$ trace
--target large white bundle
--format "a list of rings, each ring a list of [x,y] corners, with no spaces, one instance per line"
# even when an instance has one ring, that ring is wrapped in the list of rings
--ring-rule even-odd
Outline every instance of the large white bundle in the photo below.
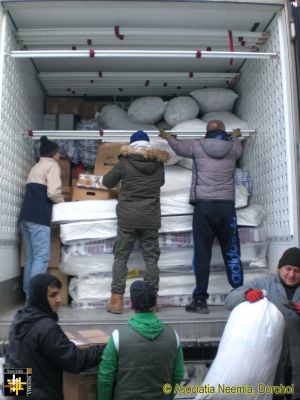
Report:
[[[167,130],[167,131],[171,129],[171,127],[166,121],[162,120],[160,121],[155,124],[158,130]]]
[[[156,130],[156,127],[154,125],[142,123],[138,123],[131,120],[127,112],[115,105],[107,105],[102,108],[100,115],[101,118],[105,124],[107,126],[111,129],[116,130],[143,130],[147,131],[152,130]]]
[[[155,138],[151,138],[150,145],[151,143],[151,147],[160,149],[161,150],[166,151],[170,154],[170,158],[164,165],[168,166],[169,165],[173,165],[177,163],[182,157],[181,157],[177,155],[176,154],[169,145],[167,141],[159,137]]]
[[[206,113],[216,111],[232,111],[233,107],[235,101],[238,96],[235,92],[229,89],[223,88],[204,88],[202,89],[198,89],[191,92],[190,95],[196,100],[200,107],[201,112]]]
[[[173,127],[171,131],[200,131],[206,131],[206,123],[202,121],[203,120],[196,118],[192,118],[194,119],[187,120],[179,123],[174,126]]]
[[[259,392],[258,384],[269,386],[273,385],[275,374],[281,351],[283,334],[285,322],[283,316],[276,306],[274,305],[265,298],[255,303],[244,302],[238,306],[232,311],[222,336],[217,355],[206,377],[202,383],[203,388],[206,384],[210,389],[214,388],[214,393],[207,393],[197,395],[196,399],[229,399],[244,400],[247,398],[263,400],[271,399],[273,395]],[[240,388],[241,392],[236,394],[232,393],[224,393],[223,389],[224,387],[236,389]],[[245,391],[249,388],[253,393]]]
[[[195,100],[188,96],[180,96],[172,99],[168,102],[164,115],[164,119],[169,125],[174,126],[179,123],[183,121],[189,120],[194,118],[198,115],[199,111],[199,107]]]
[[[215,112],[211,112],[203,115],[202,117],[203,121],[220,120],[225,124],[225,129],[229,131],[229,130],[236,129],[248,129],[248,126],[246,122],[242,120],[232,113],[227,111],[217,111]]]
[[[243,226],[256,226],[260,225],[263,219],[264,215],[264,210],[262,206],[253,204],[249,206],[248,207],[239,209],[236,211],[237,215],[237,221],[238,225]]]
[[[179,189],[182,194],[186,194],[187,198],[186,199],[187,203],[189,201],[188,197],[190,189],[192,176],[192,171],[189,169],[183,168],[179,165],[165,166],[165,184],[161,187],[161,191],[162,195],[167,194],[166,192],[172,192],[176,191],[178,193]]]
[[[152,96],[142,97],[137,99],[133,101],[129,107],[128,112],[129,117],[134,121],[140,123],[150,123],[152,124],[156,122],[160,121],[163,116],[166,106],[165,102],[160,97]]]

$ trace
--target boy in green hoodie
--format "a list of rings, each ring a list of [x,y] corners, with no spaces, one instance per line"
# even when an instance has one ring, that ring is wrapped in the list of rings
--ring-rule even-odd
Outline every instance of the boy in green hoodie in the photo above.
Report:
[[[184,375],[184,366],[182,349],[178,335],[173,328],[159,320],[153,310],[156,304],[156,294],[154,289],[149,283],[142,281],[135,281],[130,288],[130,296],[132,309],[136,312],[127,324],[113,332],[103,353],[98,372],[98,400],[130,400],[134,399],[153,400],[164,400],[173,398],[173,393],[163,393],[163,385],[168,384],[174,386],[180,383]]]

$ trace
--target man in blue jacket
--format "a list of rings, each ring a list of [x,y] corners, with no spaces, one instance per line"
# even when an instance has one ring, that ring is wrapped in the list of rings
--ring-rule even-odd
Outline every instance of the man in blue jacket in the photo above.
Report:
[[[159,320],[153,310],[156,304],[156,293],[154,289],[149,283],[142,281],[135,281],[130,288],[130,296],[132,307],[135,313],[128,323],[113,332],[103,353],[98,372],[98,400],[111,400],[115,399],[130,400],[136,399],[151,400],[164,400],[173,398],[172,389],[176,384],[180,384],[184,374],[183,355],[178,335],[172,327]]]

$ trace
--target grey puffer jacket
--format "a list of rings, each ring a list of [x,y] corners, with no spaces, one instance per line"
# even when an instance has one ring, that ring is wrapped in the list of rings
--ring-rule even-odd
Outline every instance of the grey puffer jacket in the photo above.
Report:
[[[242,152],[242,147],[239,139],[233,137],[228,140],[224,140],[203,138],[196,140],[178,140],[172,136],[168,140],[169,145],[174,150],[176,154],[184,157],[193,159],[192,178],[190,193],[190,203],[195,203],[200,200],[227,200],[234,201],[234,187],[233,178],[236,161],[240,156]]]
[[[118,164],[109,172],[103,178],[103,183],[106,187],[111,188],[115,186],[121,181],[121,189],[119,194],[117,207],[116,209],[118,221],[118,225],[126,228],[139,229],[155,229],[159,228],[161,224],[160,207],[160,187],[164,185],[164,167],[163,163],[169,159],[169,153],[153,148],[136,148],[128,146],[122,146]]]
[[[267,297],[281,312],[284,316],[286,325],[285,327],[282,351],[278,366],[274,385],[284,384],[284,371],[288,356],[289,354],[291,362],[293,374],[292,378],[292,382],[294,385],[294,392],[293,399],[300,399],[300,318],[295,311],[289,309],[283,306],[288,302],[287,295],[278,275],[273,274],[265,277],[260,277],[254,280],[249,283],[234,290],[229,293],[226,300],[226,307],[232,309],[245,300],[245,294],[250,288],[255,289],[265,289],[267,293]],[[297,303],[300,303],[300,286],[298,286],[295,292],[292,300]]]

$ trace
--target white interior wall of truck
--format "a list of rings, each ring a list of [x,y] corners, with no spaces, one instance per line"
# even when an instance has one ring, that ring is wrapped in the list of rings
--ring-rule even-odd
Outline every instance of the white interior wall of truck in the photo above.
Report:
[[[247,139],[243,161],[243,166],[248,168],[254,180],[254,193],[253,202],[264,205],[266,213],[265,223],[270,239],[269,265],[273,269],[283,249],[292,245],[298,245],[298,226],[295,167],[295,127],[292,119],[293,113],[290,108],[292,101],[288,92],[289,88],[283,78],[290,79],[287,73],[290,47],[283,49],[286,27],[282,10],[274,19],[268,29],[270,37],[262,51],[279,51],[280,60],[247,60],[240,71],[242,77],[236,88],[239,98],[236,110],[238,115],[247,121],[250,128],[258,131],[254,139]],[[0,174],[0,240],[1,263],[0,270],[0,282],[19,275],[18,240],[17,218],[24,191],[27,173],[34,162],[32,142],[21,134],[29,129],[42,129],[42,121],[44,93],[37,77],[37,73],[30,59],[16,59],[8,56],[10,50],[19,49],[14,33],[14,27],[8,17],[2,24],[0,100],[1,113],[0,154],[1,165]],[[170,69],[177,64],[170,62]]]

